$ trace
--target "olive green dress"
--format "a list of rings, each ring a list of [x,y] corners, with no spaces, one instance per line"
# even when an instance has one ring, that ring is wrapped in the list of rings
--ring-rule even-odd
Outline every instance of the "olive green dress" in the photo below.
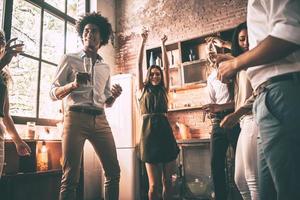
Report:
[[[167,98],[166,93],[164,88],[160,86],[145,86],[145,87],[139,100],[141,112],[143,119],[142,129],[140,143],[140,152],[141,160],[148,163],[166,163],[172,161],[176,159],[179,152],[179,148],[178,147],[170,125],[166,115],[167,111]]]

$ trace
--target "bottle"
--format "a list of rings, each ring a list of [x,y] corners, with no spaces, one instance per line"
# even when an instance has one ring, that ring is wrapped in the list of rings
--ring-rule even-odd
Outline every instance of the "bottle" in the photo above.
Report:
[[[40,171],[47,171],[48,169],[48,150],[46,146],[46,142],[44,141],[43,140],[42,145],[39,152],[38,151],[37,160],[37,169]]]
[[[162,64],[161,58],[158,56],[156,59],[155,64],[158,66],[163,67]]]
[[[193,61],[193,50],[191,49],[188,51],[190,52],[189,55],[189,61]]]
[[[155,64],[154,55],[153,56],[153,51],[151,51],[150,54],[149,62],[149,66],[151,66]]]
[[[171,51],[171,64],[173,67],[174,63],[174,58],[173,51]]]

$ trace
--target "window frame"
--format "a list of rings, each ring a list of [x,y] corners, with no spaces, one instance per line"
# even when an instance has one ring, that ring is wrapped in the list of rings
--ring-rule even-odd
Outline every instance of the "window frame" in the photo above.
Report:
[[[39,103],[40,97],[41,74],[42,68],[42,63],[46,63],[50,65],[57,66],[57,63],[54,63],[47,60],[42,59],[43,34],[43,26],[45,11],[52,15],[60,19],[64,22],[64,53],[66,53],[67,31],[67,24],[75,25],[76,20],[72,17],[67,14],[67,10],[68,0],[64,0],[65,2],[65,13],[47,3],[42,0],[23,0],[34,5],[40,8],[41,19],[40,28],[40,36],[39,53],[37,57],[23,53],[22,56],[38,61],[38,70],[37,91],[36,110],[35,117],[13,116],[12,117],[15,123],[20,124],[26,124],[27,121],[34,121],[38,125],[54,125],[60,120],[40,118],[39,116],[40,102]],[[3,22],[3,27],[7,40],[11,39],[12,16],[13,10],[14,0],[4,0],[3,3],[4,4],[3,9]],[[85,0],[85,12],[90,12],[90,0]]]

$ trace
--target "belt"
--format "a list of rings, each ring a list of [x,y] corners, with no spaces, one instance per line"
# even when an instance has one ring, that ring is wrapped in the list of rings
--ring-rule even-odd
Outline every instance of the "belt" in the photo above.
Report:
[[[229,114],[235,111],[230,109],[228,110],[227,110],[219,112],[214,113],[210,113],[210,117],[211,119],[220,120],[222,119]]]
[[[254,96],[258,96],[259,95],[263,92],[267,90],[267,86],[274,83],[284,81],[294,81],[300,83],[300,72],[294,72],[292,73],[288,73],[276,76],[270,78],[266,81],[259,85],[255,91],[253,93]]]
[[[70,107],[69,110],[70,111],[76,112],[83,113],[91,115],[100,115],[104,114],[104,110],[99,110],[83,107]]]

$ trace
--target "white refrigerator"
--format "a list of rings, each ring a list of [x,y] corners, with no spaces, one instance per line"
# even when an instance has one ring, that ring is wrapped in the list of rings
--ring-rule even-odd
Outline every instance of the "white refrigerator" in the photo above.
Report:
[[[134,77],[130,74],[121,74],[119,75],[115,75],[111,77],[111,83],[112,85],[117,83],[121,85],[122,89],[122,93],[111,108],[106,108],[105,111],[107,118],[113,133],[116,145],[119,163],[121,168],[120,191],[119,200],[140,200],[139,187],[139,163],[137,158],[136,145],[136,131],[135,129],[136,125],[135,112],[134,83]],[[88,142],[85,146],[84,161],[84,196],[85,200],[92,200],[98,198],[99,194],[103,199],[103,171],[101,177],[96,177],[94,173],[99,173],[101,169],[100,163],[95,154],[91,156],[92,147]],[[99,183],[101,186],[100,193],[98,188]],[[92,169],[86,165],[92,166]]]

